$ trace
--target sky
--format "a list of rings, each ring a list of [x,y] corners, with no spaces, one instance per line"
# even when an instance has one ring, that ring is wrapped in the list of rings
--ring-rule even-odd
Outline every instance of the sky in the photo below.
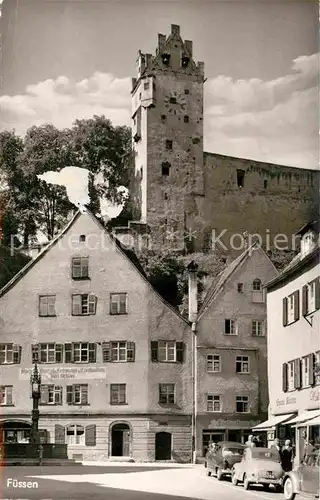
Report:
[[[158,33],[169,34],[171,23],[180,25],[182,38],[193,40],[194,60],[205,62],[204,109],[204,146],[206,151],[304,168],[318,168],[319,152],[319,53],[318,3],[310,0],[223,0],[217,1],[187,0],[41,0],[4,0],[2,7],[1,29],[3,50],[2,60],[1,129],[14,129],[22,136],[29,126],[50,122],[61,128],[70,126],[76,118],[86,118],[96,114],[105,114],[115,125],[130,124],[131,101],[130,97],[131,77],[136,76],[135,61],[138,50],[155,53]]]

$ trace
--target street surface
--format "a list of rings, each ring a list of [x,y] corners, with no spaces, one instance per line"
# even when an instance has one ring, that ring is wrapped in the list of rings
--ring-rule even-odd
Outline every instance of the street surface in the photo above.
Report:
[[[219,482],[216,478],[206,477],[204,465],[195,465],[147,464],[110,464],[97,466],[90,465],[63,467],[4,467],[0,470],[1,478],[1,485],[0,496],[1,500],[86,500],[92,498],[96,500],[184,500],[188,499],[199,500],[257,500],[282,499],[283,495],[273,491],[265,492],[258,488],[246,491],[241,486],[235,487],[228,480]],[[32,488],[14,487],[20,481],[34,483]]]

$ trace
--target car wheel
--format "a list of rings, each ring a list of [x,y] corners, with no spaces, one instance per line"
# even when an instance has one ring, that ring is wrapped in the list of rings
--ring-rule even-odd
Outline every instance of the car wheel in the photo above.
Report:
[[[295,496],[296,498],[296,493],[294,493],[293,484],[293,483],[290,477],[288,477],[285,482],[284,485],[284,496],[285,500],[294,500]]]
[[[217,475],[217,480],[221,481],[223,477],[223,476],[222,472],[220,468],[218,468],[217,470],[216,477]]]
[[[239,482],[237,478],[235,473],[232,474],[232,478],[231,480],[233,485],[236,486],[237,486]]]
[[[250,488],[250,483],[246,475],[244,477],[243,484],[244,482],[243,486],[244,484],[244,489],[247,490]]]

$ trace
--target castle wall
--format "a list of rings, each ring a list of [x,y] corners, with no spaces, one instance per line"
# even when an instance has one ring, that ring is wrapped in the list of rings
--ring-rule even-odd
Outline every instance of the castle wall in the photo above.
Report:
[[[263,244],[272,247],[286,248],[286,238],[277,235],[286,235],[289,249],[294,241],[293,236],[302,225],[318,216],[319,196],[319,173],[315,171],[277,165],[208,153],[204,153],[205,196],[196,198],[197,206],[203,220],[196,228],[197,232],[195,242],[196,247],[200,251],[214,228],[217,236],[225,231],[222,239],[229,249],[232,245],[232,236],[246,231],[250,234],[258,233],[261,237]],[[237,181],[237,170],[244,170],[243,186],[239,187]],[[233,236],[234,246],[241,246],[241,237]],[[190,219],[190,225],[194,222]]]

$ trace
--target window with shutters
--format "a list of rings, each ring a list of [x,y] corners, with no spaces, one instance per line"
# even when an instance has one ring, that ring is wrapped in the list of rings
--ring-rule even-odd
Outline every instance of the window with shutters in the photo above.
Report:
[[[298,320],[299,318],[299,290],[298,290],[286,297],[284,300],[284,325],[286,324],[290,324]],[[286,319],[285,317],[286,314]]]
[[[151,342],[151,357],[152,361],[165,362],[177,362],[182,363],[184,355],[184,345],[182,342],[170,341],[164,341],[155,341]]]
[[[248,373],[250,372],[249,361],[249,356],[236,356],[236,373]]]
[[[56,316],[55,306],[56,296],[54,295],[42,295],[40,296],[39,297],[39,316],[42,317],[52,317]]]
[[[251,329],[252,336],[258,336],[260,337],[265,336],[264,326],[264,322],[261,320],[252,320],[252,324]]]
[[[103,362],[133,362],[135,359],[135,345],[133,342],[125,341],[113,341],[109,342],[103,342],[102,347],[103,358]]]
[[[113,405],[117,405],[126,404],[126,384],[111,384],[110,387],[110,404]]]
[[[225,323],[224,334],[227,335],[237,335],[237,325],[235,320],[233,319],[225,319]]]
[[[85,431],[83,426],[81,425],[68,425],[66,431],[67,444],[72,445],[85,445]]]
[[[89,404],[88,399],[88,384],[73,384],[75,385],[71,385],[67,386],[67,394],[66,392],[67,400],[67,404],[70,405],[87,405]]]
[[[63,344],[49,343],[41,343],[32,345],[32,362],[43,363],[63,363]]]
[[[0,364],[19,364],[21,360],[21,346],[15,344],[9,343],[7,344],[0,344]]]
[[[210,412],[220,412],[222,411],[221,402],[221,396],[219,395],[207,394],[207,411]]]
[[[127,314],[128,313],[127,300],[127,293],[111,293],[110,296],[110,314],[115,315]]]
[[[318,309],[319,309],[320,296],[319,281],[319,277],[303,287],[302,292],[302,310],[303,308],[302,314],[305,316],[312,313]]]
[[[76,257],[72,258],[72,278],[76,280],[87,279],[89,278],[89,258],[87,257]]]
[[[12,406],[13,404],[13,386],[8,386],[0,386],[0,405],[3,406]]]
[[[40,400],[40,404],[43,405],[61,405],[62,403],[62,387],[51,384],[47,385],[41,385]]]
[[[295,366],[294,361],[292,361],[287,364],[288,375],[287,378],[287,383],[288,391],[293,391],[295,388],[295,381],[294,372]]]
[[[311,361],[310,356],[307,356],[302,358],[302,384],[301,384],[303,389],[304,388],[309,387],[310,383],[310,369]]]
[[[72,316],[91,315],[95,315],[96,311],[97,297],[92,294],[73,294],[72,297]]]
[[[75,342],[73,343],[69,343],[64,345],[65,357],[65,363],[96,363],[96,343],[80,342]]]
[[[236,396],[236,412],[239,413],[249,413],[249,397],[247,396]]]
[[[208,354],[207,357],[207,362],[206,364],[207,368],[207,372],[216,373],[222,372],[221,371],[221,359],[220,355],[216,355]]]
[[[174,404],[175,402],[175,384],[159,384],[159,403],[162,404]]]
[[[314,362],[314,381],[315,385],[320,385],[320,351],[319,351],[315,353]]]

